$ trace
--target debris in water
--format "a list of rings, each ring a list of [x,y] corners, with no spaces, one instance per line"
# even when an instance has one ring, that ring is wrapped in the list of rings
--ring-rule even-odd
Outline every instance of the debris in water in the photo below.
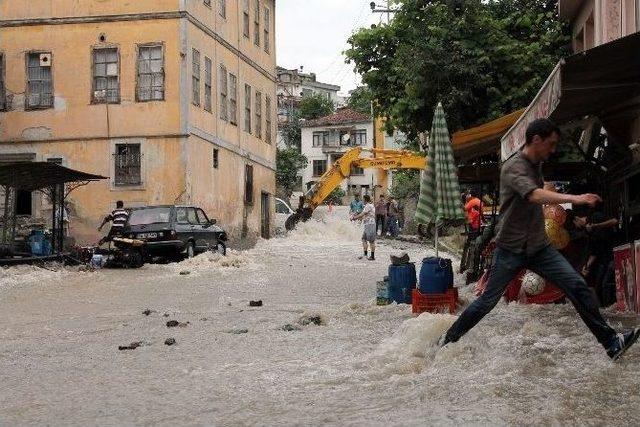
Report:
[[[178,273],[181,275],[189,275],[191,272],[188,270],[183,270]]]
[[[165,345],[170,346],[176,344],[176,340],[173,338],[167,338],[164,343]]]
[[[143,314],[146,316],[148,316],[152,313],[154,313],[157,311],[149,309],[145,309],[142,313]]]
[[[243,334],[248,333],[248,329],[244,328],[234,328],[236,329],[231,329],[224,332],[226,332],[232,334]]]
[[[183,327],[183,328],[188,326],[190,323],[188,320],[186,323],[182,322],[178,324],[178,327]]]
[[[299,331],[303,329],[300,327],[301,326],[289,324],[285,324],[285,325],[281,327],[281,330],[286,331]]]
[[[307,314],[302,316],[298,319],[298,323],[304,326],[311,325],[309,324],[321,325],[325,325],[326,323],[322,315],[318,314]]]
[[[249,302],[249,306],[254,307],[261,307],[263,304],[262,300],[258,300],[254,301],[253,300]]]
[[[163,315],[163,317],[169,317],[170,315],[170,314],[165,312]]]
[[[171,320],[166,323],[166,326],[170,328],[172,327],[176,327],[181,323],[176,320]]]
[[[150,345],[140,341],[138,342],[133,342],[126,346],[119,346],[118,349],[122,351],[123,350],[134,350],[139,347],[146,344],[146,345]]]

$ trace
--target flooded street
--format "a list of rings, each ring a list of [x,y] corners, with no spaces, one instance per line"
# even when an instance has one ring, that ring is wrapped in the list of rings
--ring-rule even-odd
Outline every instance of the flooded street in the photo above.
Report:
[[[415,244],[385,242],[376,250],[377,261],[360,260],[360,228],[343,220],[304,223],[289,236],[260,242],[254,250],[233,253],[223,259],[209,253],[175,265],[149,265],[140,270],[115,270],[54,272],[26,267],[4,271],[0,281],[0,425],[443,425],[464,424],[499,425],[591,425],[640,425],[640,348],[633,348],[620,362],[612,363],[569,305],[529,306],[502,303],[460,342],[439,350],[434,343],[456,317],[426,314],[414,318],[408,305],[375,306],[375,282],[385,276],[390,254],[403,248],[415,262],[432,253]],[[134,350],[118,350],[118,346],[140,341],[144,344]],[[185,327],[167,328],[168,320],[183,322]],[[249,307],[249,300],[262,300],[262,307]],[[465,302],[472,298],[469,289],[460,293]],[[168,337],[177,340],[173,347],[163,344]]]

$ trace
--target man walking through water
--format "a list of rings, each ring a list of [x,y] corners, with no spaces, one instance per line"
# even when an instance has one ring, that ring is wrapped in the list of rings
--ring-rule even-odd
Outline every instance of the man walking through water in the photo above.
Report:
[[[371,198],[368,194],[363,197],[365,204],[363,211],[353,216],[352,220],[362,219],[363,226],[364,228],[362,238],[364,257],[367,257],[368,253],[368,249],[370,249],[370,254],[367,259],[372,261],[375,260],[375,241],[377,233],[376,231],[375,208],[371,201]]]
[[[525,146],[504,163],[501,171],[500,184],[501,207],[499,229],[496,240],[497,246],[493,256],[493,262],[485,292],[473,302],[439,340],[440,346],[457,341],[495,307],[502,296],[508,284],[522,268],[528,268],[558,286],[567,296],[586,325],[605,349],[610,358],[616,360],[635,342],[640,334],[640,327],[625,333],[618,333],[607,324],[599,311],[597,302],[583,279],[560,253],[551,246],[545,231],[542,204],[568,204],[593,206],[601,200],[599,196],[592,194],[570,195],[544,190],[541,162],[546,161],[555,150],[560,136],[559,128],[547,119],[537,119],[527,127]]]

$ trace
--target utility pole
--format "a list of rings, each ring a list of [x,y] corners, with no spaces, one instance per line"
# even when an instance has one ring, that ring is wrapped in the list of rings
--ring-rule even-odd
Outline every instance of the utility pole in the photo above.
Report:
[[[387,24],[389,24],[391,19],[391,13],[394,13],[398,11],[397,9],[392,9],[390,5],[390,0],[386,0],[386,5],[385,7],[377,5],[373,0],[370,4],[370,6],[372,13],[385,13],[387,16]]]

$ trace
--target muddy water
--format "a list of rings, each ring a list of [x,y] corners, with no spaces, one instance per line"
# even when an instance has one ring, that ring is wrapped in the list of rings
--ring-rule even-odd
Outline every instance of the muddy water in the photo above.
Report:
[[[141,270],[99,271],[91,274],[71,271],[6,270],[0,280],[0,425],[428,425],[585,425],[640,424],[640,347],[632,349],[622,361],[612,364],[569,306],[527,306],[502,304],[460,342],[440,350],[433,344],[456,317],[430,314],[412,317],[408,305],[374,306],[375,284],[386,272],[388,256],[400,246],[380,245],[375,263],[360,259],[359,228],[354,224],[332,217],[305,224],[288,237],[260,242],[254,250],[233,253],[229,261],[210,254],[177,265],[149,266]],[[401,244],[415,261],[429,253],[425,248]],[[141,340],[146,344],[134,350],[118,351],[118,346]],[[188,323],[186,327],[166,328],[167,319]],[[248,300],[263,300],[263,307],[248,307]],[[306,324],[304,319],[320,317],[322,325]],[[162,343],[171,336],[178,342],[169,348]],[[148,317],[141,313],[146,309],[155,310]]]

